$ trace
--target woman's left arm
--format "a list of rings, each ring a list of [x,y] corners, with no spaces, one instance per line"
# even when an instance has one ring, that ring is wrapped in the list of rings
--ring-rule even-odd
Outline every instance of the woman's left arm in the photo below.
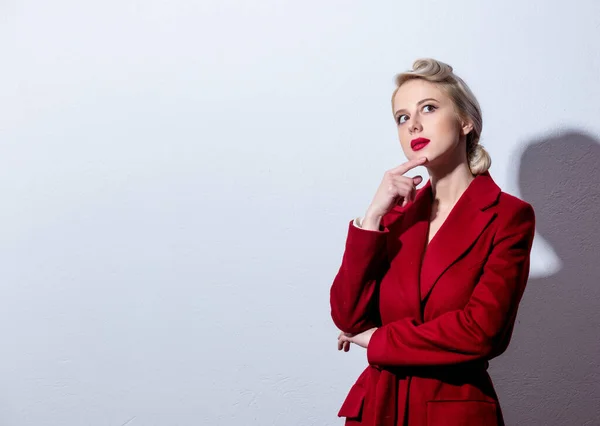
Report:
[[[409,318],[389,323],[367,333],[367,355],[369,364],[383,366],[406,366],[454,364],[479,359],[489,359],[506,349],[514,323],[518,305],[523,294],[529,273],[529,261],[535,227],[535,218],[532,206],[525,204],[510,221],[498,231],[494,245],[486,263],[481,277],[464,309],[447,312],[434,319],[421,324]]]

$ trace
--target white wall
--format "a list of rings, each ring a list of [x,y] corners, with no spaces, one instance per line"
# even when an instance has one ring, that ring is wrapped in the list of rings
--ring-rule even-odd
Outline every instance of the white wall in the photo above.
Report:
[[[5,0],[0,3],[0,337],[0,424],[7,426],[276,425],[337,425],[336,413],[349,387],[366,364],[365,352],[355,347],[348,354],[336,351],[337,332],[329,316],[329,287],[341,260],[348,220],[363,214],[385,170],[403,161],[389,105],[394,74],[409,68],[415,58],[431,56],[450,63],[476,93],[484,111],[483,143],[493,156],[492,175],[504,190],[523,197],[529,170],[569,179],[579,169],[577,159],[558,172],[547,162],[519,169],[530,144],[556,138],[569,156],[568,141],[583,137],[595,144],[600,138],[600,51],[600,3],[594,0],[521,2],[437,1],[402,2],[142,1]],[[599,270],[592,261],[552,286],[555,290],[571,284],[568,326],[559,346],[551,324],[565,324],[560,317],[540,318],[530,289],[523,304],[513,346],[493,371],[509,424],[583,424],[597,407],[600,347],[588,341],[581,353],[559,349],[582,346],[587,327],[600,325],[597,313]],[[565,377],[551,400],[533,398],[543,389],[558,385],[525,362],[542,357],[548,361],[548,374],[583,361],[593,390],[577,389],[579,378]],[[533,257],[532,277],[541,282],[566,267],[556,247],[538,231]],[[549,315],[564,307],[560,292],[543,300]],[[566,188],[564,203],[579,199],[578,180]],[[542,193],[538,217],[553,200]],[[596,240],[589,240],[582,253],[598,252]],[[573,232],[589,234],[573,217]],[[581,301],[589,302],[587,313],[578,308]]]

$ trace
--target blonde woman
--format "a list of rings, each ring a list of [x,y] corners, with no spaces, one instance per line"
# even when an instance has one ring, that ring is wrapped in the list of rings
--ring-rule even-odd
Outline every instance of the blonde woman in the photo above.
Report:
[[[354,344],[366,348],[368,365],[350,390],[338,414],[349,425],[389,426],[502,425],[503,420],[497,396],[487,371],[489,360],[503,353],[509,344],[519,303],[528,278],[530,254],[536,221],[531,205],[502,191],[494,182],[488,171],[491,164],[490,156],[479,143],[482,127],[481,109],[471,90],[449,65],[433,59],[418,59],[412,69],[396,76],[396,89],[392,96],[392,109],[401,147],[408,161],[386,172],[364,216],[350,222],[341,265],[331,287],[330,300],[333,321],[342,332],[338,338],[338,349],[346,351]],[[426,166],[430,178],[422,188],[415,189],[423,180],[421,176],[407,177],[406,173],[417,166]]]

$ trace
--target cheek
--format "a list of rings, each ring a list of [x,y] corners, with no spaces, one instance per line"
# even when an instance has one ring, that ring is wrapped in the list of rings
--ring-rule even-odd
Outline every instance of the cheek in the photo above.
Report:
[[[438,127],[446,133],[449,134],[457,134],[460,130],[460,126],[459,122],[454,115],[448,115],[441,118]]]
[[[398,130],[398,136],[400,143],[402,149],[405,156],[410,160],[412,156],[414,153],[410,147],[410,141],[411,136],[403,128],[399,127]]]

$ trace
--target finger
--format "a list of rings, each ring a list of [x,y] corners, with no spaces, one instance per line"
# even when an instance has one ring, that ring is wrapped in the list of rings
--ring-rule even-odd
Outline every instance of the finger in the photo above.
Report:
[[[425,163],[428,159],[425,157],[420,157],[406,162],[390,170],[391,172],[395,173],[404,174],[410,170]]]
[[[403,187],[410,188],[415,187],[422,182],[423,179],[421,175],[419,175],[412,177],[400,175],[392,175],[392,182],[398,187]]]
[[[344,352],[348,352],[350,348],[350,343],[348,342],[344,342]]]
[[[413,201],[415,197],[416,193],[416,188],[413,179],[408,179],[404,177],[399,178],[394,180],[394,185],[399,197],[403,197],[403,205],[405,205],[409,202]]]
[[[402,207],[406,207],[406,206],[414,201],[415,201],[417,191],[414,189],[408,193],[404,199],[404,200],[402,203]]]
[[[407,197],[409,201],[410,202],[414,201],[416,197],[416,189],[413,185],[413,187],[411,187],[410,191]]]
[[[403,207],[406,204],[411,201],[412,194],[414,187],[410,185],[403,181],[395,185],[395,189],[397,193],[397,203],[402,203]]]
[[[344,342],[345,344],[344,338],[345,336],[343,332],[338,338],[338,350],[342,350],[343,348]]]

